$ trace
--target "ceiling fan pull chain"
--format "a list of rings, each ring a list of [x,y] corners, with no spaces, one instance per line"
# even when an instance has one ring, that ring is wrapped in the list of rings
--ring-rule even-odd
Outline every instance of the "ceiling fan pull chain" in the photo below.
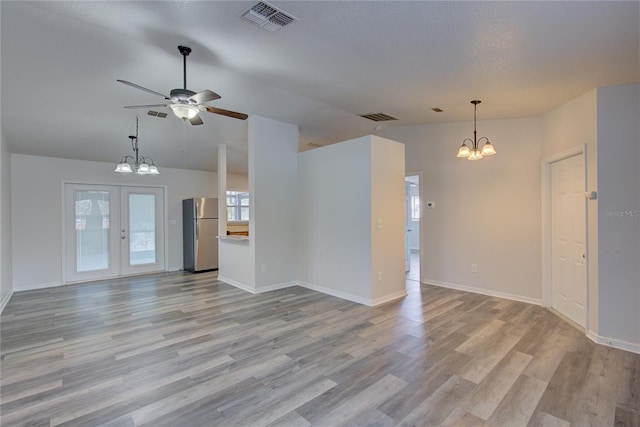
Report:
[[[187,169],[186,149],[186,124],[186,120],[183,120],[183,127],[182,134],[183,146],[182,150],[183,158],[183,169]]]

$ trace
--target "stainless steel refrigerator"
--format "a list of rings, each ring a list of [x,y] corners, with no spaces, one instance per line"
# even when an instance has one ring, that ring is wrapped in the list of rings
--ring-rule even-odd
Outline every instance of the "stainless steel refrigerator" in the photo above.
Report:
[[[195,272],[218,269],[218,199],[212,198],[195,198],[183,200],[183,249],[184,269],[188,271]]]

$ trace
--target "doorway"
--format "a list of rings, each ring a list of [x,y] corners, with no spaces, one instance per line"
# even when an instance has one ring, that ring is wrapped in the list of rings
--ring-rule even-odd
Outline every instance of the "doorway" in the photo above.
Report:
[[[585,329],[587,325],[587,293],[586,236],[585,162],[584,153],[579,153],[551,163],[549,172],[550,184],[550,212],[551,260],[550,269],[551,299],[550,304],[552,308]]]
[[[421,275],[420,271],[421,261],[421,220],[420,175],[415,174],[405,176],[405,263],[406,279],[419,282],[421,281]]]
[[[65,283],[104,279],[119,276],[165,271],[164,241],[164,189],[156,187],[115,186],[80,184],[65,184]]]

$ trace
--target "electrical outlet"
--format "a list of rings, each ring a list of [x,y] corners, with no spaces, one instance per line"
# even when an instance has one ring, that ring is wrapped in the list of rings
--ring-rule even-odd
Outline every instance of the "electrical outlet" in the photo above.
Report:
[[[478,268],[477,264],[472,264],[471,267],[471,271],[472,273],[476,273],[478,272]]]
[[[378,272],[377,275],[377,280],[380,281],[382,280],[382,272]]]
[[[267,264],[261,264],[261,272],[265,273],[266,271],[267,273]]]

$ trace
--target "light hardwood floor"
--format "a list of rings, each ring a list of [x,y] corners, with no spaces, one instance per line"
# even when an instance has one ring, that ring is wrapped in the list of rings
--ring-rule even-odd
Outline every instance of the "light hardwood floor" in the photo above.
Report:
[[[374,309],[296,287],[253,296],[216,280],[215,275],[170,273],[16,293],[1,315],[1,424],[6,427],[15,425],[116,426],[400,426],[477,425],[504,426],[638,426],[640,422],[640,355],[595,345],[583,334],[544,309],[532,305],[408,282],[409,297]]]

